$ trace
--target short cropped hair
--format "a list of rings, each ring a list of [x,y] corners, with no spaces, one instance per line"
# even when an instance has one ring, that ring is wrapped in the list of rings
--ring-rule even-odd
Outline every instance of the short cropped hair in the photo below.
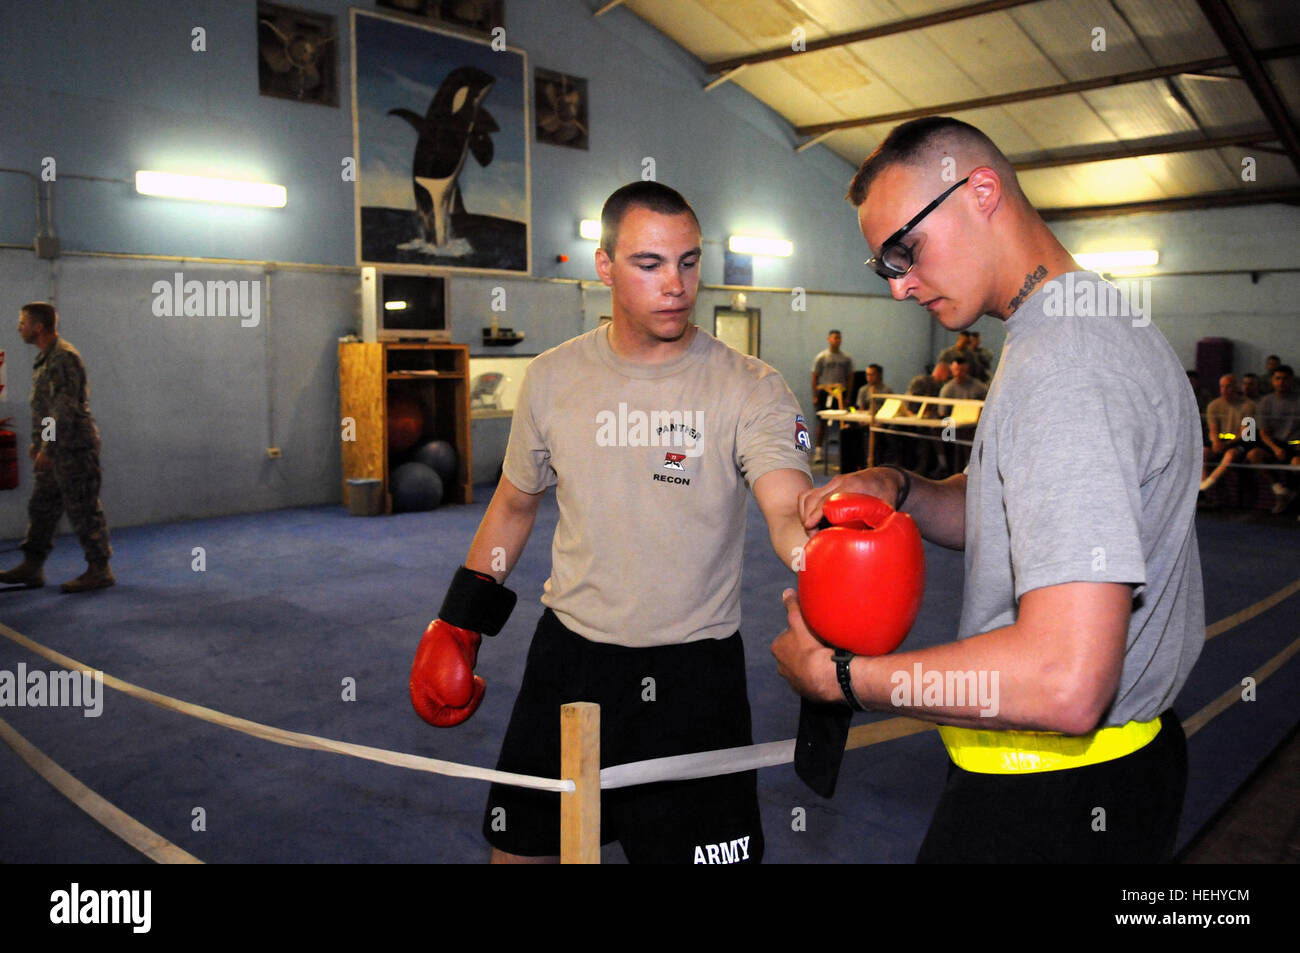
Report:
[[[965,355],[961,355],[959,354],[951,359],[950,363],[967,364],[969,363],[969,358]]]
[[[689,214],[699,230],[699,221],[693,209],[680,193],[670,187],[654,181],[636,181],[616,190],[606,201],[601,212],[601,248],[612,258],[616,246],[618,230],[624,217],[632,207],[641,207],[663,215]]]
[[[910,121],[895,127],[871,155],[864,161],[851,182],[846,198],[855,208],[861,206],[873,181],[888,168],[900,164],[915,166],[940,158],[943,150],[957,144],[978,147],[990,154],[993,168],[1006,180],[1005,187],[1018,194],[1019,187],[1009,162],[988,136],[975,127],[950,117],[930,116]]]
[[[57,332],[58,317],[56,309],[49,303],[41,301],[24,304],[19,312],[26,312],[34,322],[40,325],[48,332]]]
[[[1293,376],[1294,372],[1291,366],[1283,364],[1274,369],[1274,373],[1282,373],[1286,376]]]

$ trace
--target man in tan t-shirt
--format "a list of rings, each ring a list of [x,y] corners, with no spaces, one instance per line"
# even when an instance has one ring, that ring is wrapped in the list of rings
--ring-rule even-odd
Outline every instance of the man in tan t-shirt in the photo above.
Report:
[[[1206,411],[1210,446],[1203,448],[1203,477],[1200,488],[1203,492],[1214,485],[1231,464],[1245,461],[1248,453],[1257,446],[1256,426],[1253,420],[1256,404],[1243,396],[1235,375],[1229,374],[1220,377],[1220,397],[1210,402]],[[1249,430],[1244,427],[1247,418],[1252,418]],[[1218,466],[1211,472],[1209,467],[1217,462]]]
[[[559,769],[558,706],[569,701],[594,701],[602,706],[602,762],[607,765],[751,744],[740,627],[740,577],[749,486],[765,518],[774,550],[789,566],[807,539],[797,509],[798,494],[811,487],[809,432],[793,395],[776,370],[721,343],[692,323],[701,252],[699,221],[679,193],[653,182],[636,182],[615,192],[605,204],[596,270],[612,293],[613,322],[552,349],[532,361],[520,389],[501,480],[460,572],[474,572],[489,594],[508,576],[528,539],[543,492],[555,485],[559,510],[544,606],[498,764],[500,770],[554,777]],[[649,784],[602,794],[602,834],[621,842],[630,862],[707,863],[757,862],[764,850],[754,771],[689,781]],[[559,850],[559,795],[494,784],[483,824],[496,862],[556,861]]]

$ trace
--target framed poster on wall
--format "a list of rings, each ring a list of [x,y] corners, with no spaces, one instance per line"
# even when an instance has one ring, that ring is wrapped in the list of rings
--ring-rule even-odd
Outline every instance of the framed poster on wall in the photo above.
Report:
[[[382,266],[403,265],[524,274],[531,272],[530,242],[529,103],[526,54],[491,40],[476,40],[419,24],[353,9],[352,13],[354,150],[357,174],[355,189],[358,264]]]
[[[504,0],[376,0],[377,6],[408,14],[439,20],[460,27],[487,32],[504,25]]]
[[[533,102],[537,141],[584,150],[589,148],[588,104],[587,79],[538,68],[535,72],[534,98]]]

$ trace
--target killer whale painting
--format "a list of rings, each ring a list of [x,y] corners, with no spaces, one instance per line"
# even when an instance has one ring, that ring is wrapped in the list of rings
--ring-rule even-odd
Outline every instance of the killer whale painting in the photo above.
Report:
[[[527,274],[530,270],[527,64],[523,52],[375,14],[353,9],[353,82],[358,264],[409,265]]]

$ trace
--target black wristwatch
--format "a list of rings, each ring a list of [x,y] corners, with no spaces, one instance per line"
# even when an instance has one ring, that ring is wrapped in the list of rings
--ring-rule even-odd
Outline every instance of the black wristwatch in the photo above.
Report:
[[[910,472],[903,468],[894,464],[882,464],[880,468],[885,468],[894,470],[900,473],[903,479],[902,487],[898,493],[896,501],[893,508],[897,511],[901,511],[904,504],[910,492],[911,486],[911,476]]]
[[[859,701],[852,687],[850,669],[850,663],[855,655],[843,649],[837,649],[832,657],[836,664],[836,673],[838,682],[842,692],[851,709],[855,711],[861,712],[866,710]]]

